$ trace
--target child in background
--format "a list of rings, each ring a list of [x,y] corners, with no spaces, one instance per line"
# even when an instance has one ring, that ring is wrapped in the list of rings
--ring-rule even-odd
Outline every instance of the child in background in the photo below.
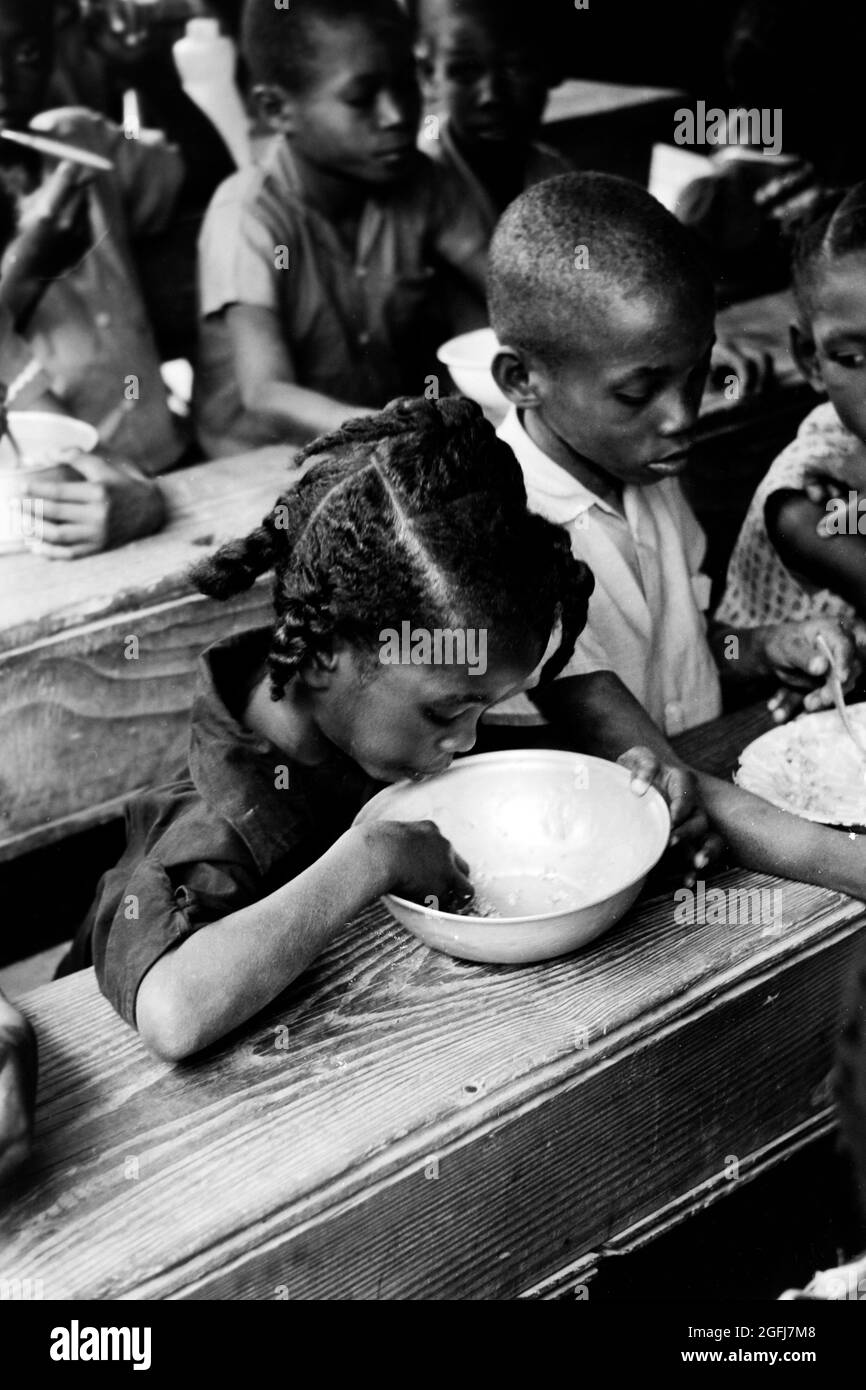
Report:
[[[524,188],[568,169],[568,162],[555,150],[536,141],[551,82],[550,34],[545,27],[528,21],[525,7],[516,0],[421,0],[418,6],[419,38],[417,49],[429,112],[422,123],[420,148],[450,172],[484,224],[489,241],[501,212]],[[453,331],[467,331],[487,324],[486,297],[460,283],[449,286],[448,311]]]
[[[597,579],[586,629],[566,674],[532,699],[548,718],[573,728],[587,699],[581,676],[613,671],[666,734],[674,734],[717,716],[721,710],[720,669],[734,681],[763,677],[811,689],[804,700],[809,710],[831,704],[827,660],[814,646],[819,632],[825,636],[847,679],[857,668],[853,642],[830,617],[730,630],[718,636],[717,664],[705,631],[710,582],[701,572],[704,536],[683,496],[676,476],[685,469],[714,339],[713,285],[691,235],[650,195],[631,182],[601,174],[570,174],[546,181],[523,193],[505,213],[491,243],[489,286],[492,325],[502,346],[494,362],[494,376],[514,407],[499,430],[523,466],[531,506],[570,530],[575,553],[588,562]]]
[[[458,186],[415,148],[420,107],[409,22],[395,0],[298,0],[288,9],[276,9],[271,0],[250,0],[244,15],[243,47],[256,99],[275,136],[260,168],[241,171],[221,185],[206,216],[200,244],[200,346],[196,382],[196,414],[200,442],[211,456],[290,438],[303,442],[401,394],[421,394],[435,365],[435,348],[451,330],[439,307],[441,270],[450,266],[482,292],[487,231]]]
[[[794,280],[798,318],[792,329],[792,350],[807,380],[830,398],[807,415],[795,439],[774,462],[754,495],[729,565],[726,590],[718,612],[718,621],[748,629],[789,619],[827,616],[854,628],[866,615],[866,538],[858,528],[861,493],[866,492],[866,184],[859,184],[829,207],[803,231],[795,249]],[[826,505],[810,495],[819,476],[858,494],[852,514],[847,513],[847,499]]]
[[[126,140],[121,130],[92,112],[73,108],[39,113],[52,63],[52,5],[45,0],[0,0],[0,119],[11,126],[30,128],[110,159],[115,168],[107,173],[49,160],[47,175],[27,151],[3,142],[3,179],[21,195],[19,235],[4,257],[3,301],[17,333],[28,343],[63,410],[98,427],[111,460],[81,459],[82,482],[46,485],[40,495],[50,530],[42,552],[54,558],[68,558],[152,531],[162,523],[164,508],[158,486],[147,479],[177,464],[187,447],[168,407],[159,360],[137,282],[130,238],[162,229],[170,215],[183,173],[178,155],[148,131],[138,140]],[[30,262],[27,275],[18,274],[25,259]]]
[[[421,149],[453,171],[485,220],[490,236],[505,207],[526,187],[568,169],[567,161],[554,149],[536,141],[552,78],[548,32],[528,20],[525,7],[516,0],[420,0],[418,54],[431,112],[442,112],[442,118],[422,132]]]

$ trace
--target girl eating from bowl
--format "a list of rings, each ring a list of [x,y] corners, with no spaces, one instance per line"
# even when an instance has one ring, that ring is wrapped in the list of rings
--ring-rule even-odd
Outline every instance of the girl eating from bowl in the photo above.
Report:
[[[104,994],[158,1055],[179,1060],[222,1037],[272,1001],[363,907],[388,891],[417,900],[468,901],[471,869],[431,822],[352,824],[354,815],[381,784],[437,774],[474,745],[480,713],[533,678],[552,679],[568,659],[585,620],[593,576],[573,555],[566,531],[528,511],[521,469],[474,403],[446,398],[439,402],[400,401],[308,445],[297,458],[303,473],[251,535],[225,546],[197,569],[200,590],[226,600],[273,570],[274,625],[219,642],[205,652],[193,712],[188,764],[171,784],[144,795],[128,814],[128,850],[99,885],[96,900],[60,973],[92,963]],[[385,635],[406,623],[413,629],[484,633],[485,665],[396,662],[385,657]],[[646,752],[628,755],[638,793],[656,776],[672,803],[672,821],[700,836],[707,829],[676,769],[660,768]]]

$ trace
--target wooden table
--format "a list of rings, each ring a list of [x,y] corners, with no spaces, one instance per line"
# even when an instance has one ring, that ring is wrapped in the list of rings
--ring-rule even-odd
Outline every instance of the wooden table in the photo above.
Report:
[[[39,1031],[42,1067],[35,1160],[0,1216],[0,1279],[39,1281],[45,1298],[435,1298],[552,1297],[576,1286],[581,1297],[600,1261],[630,1249],[730,1191],[833,1126],[827,1086],[840,987],[866,922],[864,906],[838,894],[733,870],[714,878],[714,886],[781,890],[782,919],[721,927],[677,925],[671,891],[639,904],[608,936],[571,958],[520,969],[460,963],[419,945],[377,906],[370,908],[268,1012],[196,1062],[173,1068],[154,1060],[99,995],[91,971],[35,990],[21,1001]],[[682,741],[685,752],[716,773],[730,766],[736,750],[767,725],[764,711],[750,711],[693,732]]]
[[[218,543],[251,530],[271,507],[289,475],[290,449],[276,448],[194,466],[162,478],[171,518],[163,532],[113,551],[70,563],[53,562],[27,554],[0,557],[0,861],[116,815],[129,795],[164,778],[184,749],[198,653],[215,638],[267,620],[270,605],[267,581],[226,604],[208,600],[193,590],[186,575],[190,566]]]

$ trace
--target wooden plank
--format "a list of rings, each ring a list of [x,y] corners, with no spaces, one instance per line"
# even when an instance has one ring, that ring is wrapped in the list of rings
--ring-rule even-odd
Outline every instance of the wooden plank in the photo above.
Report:
[[[837,995],[864,921],[863,906],[822,890],[736,873],[717,880],[721,887],[779,887],[785,911],[774,925],[682,926],[674,922],[670,895],[645,905],[594,946],[567,960],[514,969],[464,964],[425,950],[374,906],[266,1014],[202,1060],[173,1069],[153,1060],[98,994],[90,972],[41,988],[23,1000],[40,1036],[43,1070],[34,1165],[0,1222],[1,1277],[41,1277],[48,1297],[492,1297],[519,1293],[723,1170],[728,1154],[743,1158],[802,1125],[829,1064]]]
[[[191,595],[134,612],[124,612],[0,657],[0,728],[4,753],[0,770],[0,862],[53,839],[63,824],[90,825],[104,819],[106,809],[137,790],[167,779],[179,764],[187,747],[189,714],[200,653],[213,640],[267,621],[271,611],[270,588],[266,579],[248,592],[224,603]]]
[[[229,459],[215,460],[164,476],[161,480],[168,502],[170,519],[164,531],[125,546],[122,551],[109,551],[70,563],[54,562],[28,554],[0,556],[0,655],[46,640],[56,634],[123,612],[138,610],[192,592],[187,576],[188,568],[216,545],[255,527],[291,478],[292,449],[276,446]]]

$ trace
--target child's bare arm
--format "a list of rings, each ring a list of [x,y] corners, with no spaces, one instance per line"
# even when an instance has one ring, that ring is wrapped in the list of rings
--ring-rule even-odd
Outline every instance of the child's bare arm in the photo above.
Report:
[[[140,983],[136,1003],[136,1024],[146,1044],[165,1060],[180,1060],[206,1047],[257,1013],[290,984],[360,910],[387,890],[412,898],[470,896],[468,867],[430,822],[413,823],[382,822],[351,828],[312,866],[266,898],[202,928],[156,961]]]
[[[712,822],[728,843],[738,863],[747,868],[833,889],[866,900],[866,851],[862,837],[853,838],[784,811],[735,785],[699,772],[697,781]]]
[[[866,617],[866,536],[854,530],[846,534],[819,534],[819,523],[827,520],[827,507],[812,500],[803,492],[785,490],[772,495],[766,509],[766,524],[771,541],[786,566],[819,587],[829,589],[848,601],[862,616]]]
[[[348,419],[374,412],[366,408],[337,400],[299,385],[293,378],[294,373],[277,316],[268,308],[234,303],[224,311],[232,345],[234,367],[242,402],[246,412],[283,429],[291,442],[304,443],[316,436],[336,430]]]

